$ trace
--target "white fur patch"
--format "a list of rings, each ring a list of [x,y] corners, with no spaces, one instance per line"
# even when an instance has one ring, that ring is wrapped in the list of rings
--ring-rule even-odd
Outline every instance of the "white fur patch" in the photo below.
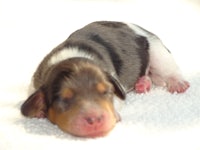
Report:
[[[28,88],[28,95],[29,95],[33,94],[36,90],[34,87],[33,83],[33,79],[32,77],[30,84]]]
[[[141,28],[136,25],[128,23],[126,23],[128,27],[132,29],[136,34],[146,37],[149,43],[150,65],[150,72],[157,75],[161,76],[162,78],[166,78],[170,76],[174,76],[178,78],[182,78],[181,77],[180,71],[173,58],[172,54],[168,52],[167,48],[163,45],[162,41],[155,35],[150,34]]]
[[[56,53],[49,59],[48,63],[49,65],[53,65],[58,63],[62,61],[70,58],[79,57],[91,59],[93,58],[92,55],[89,54],[79,50],[79,49],[75,47],[70,47],[72,48],[67,48],[63,49],[60,51]]]
[[[149,35],[147,32],[136,25],[130,23],[126,23],[128,27],[132,29],[136,34],[143,36],[148,37]]]
[[[180,73],[179,67],[177,65],[171,53],[169,53],[165,46],[163,44],[160,40],[155,38],[156,39],[151,39],[150,44],[150,64],[151,70],[154,74],[158,74],[162,77],[166,78],[167,77],[173,76],[177,76],[177,78],[181,78]]]

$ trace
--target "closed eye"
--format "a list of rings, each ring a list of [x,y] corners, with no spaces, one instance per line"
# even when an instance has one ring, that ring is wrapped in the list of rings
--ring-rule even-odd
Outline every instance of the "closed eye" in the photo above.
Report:
[[[67,99],[58,98],[60,99],[56,101],[54,107],[55,105],[56,110],[60,112],[63,112],[69,109],[71,105],[71,100]]]
[[[108,88],[100,94],[104,95],[102,96],[112,96],[114,92],[113,91],[111,88]]]

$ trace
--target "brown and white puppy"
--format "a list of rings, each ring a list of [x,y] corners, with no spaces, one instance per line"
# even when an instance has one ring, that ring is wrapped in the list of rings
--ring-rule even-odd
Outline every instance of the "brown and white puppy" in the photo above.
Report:
[[[157,36],[147,31],[136,25],[119,22],[100,21],[92,23],[78,30],[70,35],[68,39],[61,44],[46,56],[37,69],[33,77],[33,82],[34,92],[24,103],[21,108],[22,114],[28,117],[33,117],[40,118],[47,117],[53,123],[57,125],[64,131],[76,136],[87,137],[96,137],[106,135],[115,125],[120,119],[113,105],[113,99],[115,94],[121,99],[125,99],[126,93],[133,89],[138,93],[143,93],[150,90],[152,81],[157,85],[166,87],[172,93],[176,92],[181,93],[185,91],[189,87],[189,83],[184,80],[171,54],[162,43]]]

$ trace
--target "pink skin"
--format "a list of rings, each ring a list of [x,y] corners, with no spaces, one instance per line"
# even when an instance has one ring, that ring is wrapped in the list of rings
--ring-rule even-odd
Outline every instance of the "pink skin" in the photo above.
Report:
[[[93,138],[103,136],[105,135],[113,128],[118,119],[116,115],[105,112],[99,112],[91,111],[94,113],[84,113],[80,114],[73,119],[72,118],[72,123],[73,125],[70,132],[75,135],[77,136],[84,137],[91,137]]]
[[[102,115],[98,117],[93,115],[92,115],[85,117],[81,117],[80,120],[77,120],[76,125],[80,124],[79,129],[79,134],[84,136],[93,137],[103,136],[108,129],[107,128],[106,126],[105,128],[106,121],[103,115]]]
[[[178,80],[175,78],[169,78],[167,81],[167,87],[169,92],[173,93],[177,92],[178,93],[183,93],[184,92],[190,87],[189,82],[188,82],[184,80]]]
[[[135,85],[135,89],[136,93],[144,93],[148,92],[151,88],[152,82],[151,84],[151,79],[147,76],[143,76],[139,78]]]
[[[181,80],[171,77],[166,81],[166,85],[163,81],[163,84],[162,85],[167,87],[168,91],[171,93],[175,93],[175,92],[179,93],[183,93],[184,92],[190,87],[189,82],[185,81],[186,80]],[[139,78],[135,85],[135,89],[136,93],[144,93],[148,92],[151,88],[152,83],[150,77],[148,76],[143,76]],[[154,81],[156,81],[155,79]],[[161,84],[160,85],[161,87]]]

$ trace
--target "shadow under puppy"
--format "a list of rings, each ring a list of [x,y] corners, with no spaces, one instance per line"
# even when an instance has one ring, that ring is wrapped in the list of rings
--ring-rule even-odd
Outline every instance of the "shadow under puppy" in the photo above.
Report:
[[[22,114],[28,117],[42,118],[46,117],[53,123],[57,125],[64,131],[76,136],[87,137],[97,137],[106,135],[115,125],[121,119],[113,105],[113,99],[115,94],[121,99],[125,99],[127,92],[134,90],[138,93],[143,93],[150,90],[152,82],[157,85],[165,87],[172,93],[176,92],[181,93],[185,91],[189,87],[189,83],[184,80],[170,52],[162,43],[157,36],[136,25],[119,22],[100,21],[92,23],[82,28],[71,34],[67,40],[62,43],[46,56],[37,69],[33,77],[33,86],[34,90],[32,95],[25,101],[21,108]]]

